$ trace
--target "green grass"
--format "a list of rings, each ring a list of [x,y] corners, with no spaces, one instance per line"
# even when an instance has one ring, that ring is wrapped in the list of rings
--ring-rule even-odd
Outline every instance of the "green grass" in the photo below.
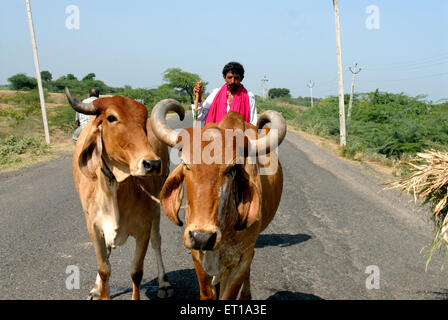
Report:
[[[351,118],[346,120],[347,145],[342,150],[343,156],[352,157],[358,152],[380,154],[390,159],[399,159],[429,149],[448,150],[448,103],[437,105],[401,94],[382,93],[377,91],[366,94],[356,96]],[[337,140],[339,139],[339,110],[337,97],[329,97],[321,101],[313,108],[309,108],[297,117],[293,122],[300,128],[311,133]]]
[[[75,115],[76,113],[71,106],[67,105],[63,105],[51,109],[48,113],[48,122],[50,127],[58,128],[67,133],[72,133],[76,129],[75,122]]]
[[[49,147],[45,143],[42,138],[28,137],[19,137],[14,135],[10,135],[2,140],[0,146],[0,165],[21,162],[23,158],[19,156],[27,153],[32,156],[36,156],[44,154],[49,151]]]
[[[257,99],[257,110],[259,114],[266,110],[274,110],[280,112],[287,121],[295,119],[298,115],[298,112],[291,107],[287,106],[279,106],[277,101]]]
[[[13,95],[2,98],[1,102],[7,105],[0,108],[0,165],[8,165],[21,162],[26,159],[27,161],[49,153],[51,149],[45,142],[43,136],[43,122],[41,113],[39,96],[36,90],[26,92],[22,93],[18,92]],[[71,135],[74,129],[75,112],[70,106],[59,106],[57,107],[47,108],[47,115],[49,126],[52,130],[58,129]],[[47,92],[47,100],[49,101]]]

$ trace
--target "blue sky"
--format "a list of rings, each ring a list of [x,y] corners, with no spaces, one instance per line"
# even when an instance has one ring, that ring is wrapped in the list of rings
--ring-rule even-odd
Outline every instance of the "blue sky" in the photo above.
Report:
[[[241,62],[246,70],[245,87],[261,96],[262,88],[261,79],[267,74],[269,88],[288,88],[293,96],[309,96],[309,90],[306,85],[310,80],[314,82],[313,95],[319,97],[337,94],[336,46],[332,0],[242,0],[234,1],[196,0],[192,1],[170,0],[161,1],[145,0],[126,1],[86,0],[31,0],[41,70],[49,70],[55,79],[70,72],[81,78],[92,71],[109,85],[154,88],[161,84],[163,71],[174,66],[200,75],[202,79],[209,82],[209,90],[222,84],[221,70],[224,65],[232,59]],[[352,76],[348,68],[356,62],[363,69],[357,78],[355,90],[364,92],[377,89],[396,93],[403,92],[413,96],[427,94],[432,101],[448,97],[448,1],[444,0],[340,0],[341,32],[345,92],[349,94]],[[5,84],[11,75],[22,72],[34,77],[35,75],[25,4],[22,0],[3,1],[0,16],[0,84]],[[69,16],[65,11],[68,5],[78,5],[80,22],[78,31],[66,28],[66,20]],[[365,23],[369,16],[366,9],[370,4],[379,8],[379,29],[367,30]]]

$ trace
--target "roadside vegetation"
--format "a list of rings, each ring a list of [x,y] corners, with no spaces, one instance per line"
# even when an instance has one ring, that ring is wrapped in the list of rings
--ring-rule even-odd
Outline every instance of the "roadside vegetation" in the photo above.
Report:
[[[184,71],[179,68],[169,68],[163,73],[162,78],[163,83],[159,86],[155,88],[132,88],[129,84],[122,87],[112,87],[97,79],[95,73],[89,73],[80,79],[71,73],[62,76],[54,80],[51,72],[45,70],[41,72],[41,76],[44,89],[48,92],[57,93],[64,93],[65,87],[69,88],[73,95],[79,98],[86,98],[88,93],[91,88],[95,88],[99,89],[101,95],[120,95],[136,99],[144,104],[150,110],[159,100],[167,98],[173,98],[186,105],[193,103],[192,89],[195,83],[201,79],[198,75]],[[28,91],[37,89],[37,82],[35,78],[29,77],[26,74],[20,73],[9,78],[10,85],[5,89]],[[203,81],[205,88],[208,83]]]
[[[74,110],[68,106],[60,105],[50,96],[56,96],[45,91],[45,95],[47,106],[47,116],[51,134],[52,145],[48,146],[44,140],[44,134],[38,91],[34,89],[29,91],[12,91],[6,90],[0,91],[0,170],[14,169],[23,163],[27,164],[43,157],[49,158],[56,152],[60,151],[60,144],[68,142],[70,133],[74,127]]]
[[[373,92],[354,94],[351,118],[346,118],[347,134],[347,145],[339,150],[342,156],[358,161],[373,161],[386,166],[397,168],[396,174],[403,176],[410,173],[400,166],[400,161],[410,159],[419,152],[432,149],[443,151],[448,150],[448,102],[438,103],[427,101],[422,97],[411,97],[404,94],[393,94],[377,90]],[[93,87],[99,88],[102,95],[115,94],[130,97],[144,103],[149,112],[158,101],[167,98],[177,99],[189,110],[193,99],[192,90],[195,83],[200,80],[207,85],[198,75],[184,71],[178,68],[169,68],[162,75],[162,84],[156,88],[133,88],[127,85],[121,88],[112,87],[97,79],[95,73],[90,73],[79,79],[71,73],[54,80],[50,71],[42,71],[48,120],[53,141],[71,142],[71,135],[75,128],[75,111],[67,104],[63,91],[66,85],[78,99],[86,98],[88,90]],[[52,147],[47,147],[43,141],[43,129],[38,92],[35,79],[22,74],[18,74],[9,78],[9,87],[0,88],[0,164],[20,162],[24,154],[38,155],[52,152]],[[314,97],[313,108],[309,97],[292,98],[287,88],[270,88],[267,100],[257,96],[258,113],[269,109],[281,112],[291,127],[339,143],[339,122],[338,97],[332,96],[321,99]],[[344,98],[348,106],[349,95]]]
[[[346,117],[347,137],[347,145],[341,149],[341,154],[348,158],[358,160],[373,160],[389,166],[398,166],[400,161],[407,160],[413,157],[419,152],[432,149],[442,151],[448,151],[448,102],[434,103],[424,100],[424,97],[412,97],[404,95],[377,91],[354,95],[354,100],[351,118]],[[286,105],[280,99],[264,100],[259,100],[258,105],[260,110],[271,109],[282,112],[289,125],[312,134],[326,138],[339,143],[339,110],[337,97],[328,97],[314,103],[314,107],[290,107]],[[400,165],[400,174],[409,174]],[[344,98],[348,106],[349,95]],[[287,103],[295,104],[292,98]]]
[[[128,85],[121,87],[112,87],[97,79],[95,73],[90,73],[79,79],[73,74],[66,74],[54,80],[50,71],[41,71],[50,134],[51,146],[47,145],[44,140],[44,132],[36,79],[21,73],[12,76],[8,79],[9,85],[0,87],[0,171],[9,171],[34,162],[38,160],[55,158],[58,153],[72,151],[73,145],[71,137],[75,128],[75,112],[68,104],[64,94],[65,87],[70,88],[72,94],[80,100],[86,98],[90,88],[98,88],[101,95],[119,95],[129,97],[137,100],[144,104],[150,113],[152,107],[159,101],[166,98],[172,98],[181,102],[186,109],[190,109],[192,101],[192,88],[196,82],[202,80],[198,75],[184,71],[179,68],[169,68],[162,75],[162,84],[155,88],[133,88]],[[203,81],[205,87],[207,82]]]
[[[392,173],[398,176],[397,180],[389,183],[389,189],[395,188],[410,194],[421,201],[421,206],[427,206],[431,213],[429,217],[434,226],[433,239],[428,248],[427,268],[433,254],[437,251],[447,253],[448,236],[445,231],[448,224],[448,170],[448,102],[433,103],[425,100],[424,96],[412,97],[404,95],[377,91],[357,94],[354,97],[351,117],[346,119],[347,142],[345,147],[339,148],[341,156],[354,160],[365,162],[373,162],[385,167],[393,168]],[[258,99],[257,104],[260,112],[269,109],[281,112],[285,118],[289,126],[332,141],[339,145],[339,112],[338,97],[328,97],[314,103],[314,107],[304,106],[289,97],[264,100]],[[343,101],[348,105],[349,95]]]

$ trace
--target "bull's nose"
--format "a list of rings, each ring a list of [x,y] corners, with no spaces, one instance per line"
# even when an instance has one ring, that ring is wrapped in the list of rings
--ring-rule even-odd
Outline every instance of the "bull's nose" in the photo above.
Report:
[[[160,172],[161,168],[161,160],[148,160],[146,159],[142,161],[142,163],[146,173]]]
[[[192,231],[189,231],[190,240],[192,249],[199,250],[212,250],[215,244],[217,236],[217,233],[208,233]]]

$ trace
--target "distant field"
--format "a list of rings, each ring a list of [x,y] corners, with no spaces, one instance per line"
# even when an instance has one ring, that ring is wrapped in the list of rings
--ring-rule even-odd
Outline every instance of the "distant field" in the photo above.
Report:
[[[359,161],[373,161],[386,166],[397,166],[400,160],[405,160],[419,152],[430,149],[448,150],[448,102],[436,104],[400,94],[376,92],[355,95],[351,120],[347,118],[347,146],[338,150],[342,156]],[[44,133],[40,108],[39,96],[36,90],[28,91],[17,91],[2,89],[0,95],[0,171],[10,170],[41,158],[51,158],[59,152],[74,150],[71,137],[75,127],[75,111],[68,105],[64,93],[46,93],[45,98],[52,145],[47,146],[44,141]],[[315,101],[313,109],[309,106],[309,102],[291,98],[281,98],[264,100],[257,97],[257,105],[259,114],[265,110],[275,110],[282,113],[290,127],[302,130],[312,135],[319,136],[339,144],[339,120],[338,101],[335,96]],[[190,103],[184,103],[186,110],[190,108]]]
[[[396,94],[377,91],[355,95],[351,118],[346,120],[347,142],[346,147],[341,148],[341,154],[346,157],[357,160],[372,160],[387,166],[398,165],[400,161],[408,159],[418,152],[432,149],[444,151],[448,150],[448,103],[434,103],[423,100],[418,97],[410,97],[403,94]],[[320,101],[313,107],[296,106],[275,100],[257,101],[259,110],[273,109],[282,113],[290,126],[298,128],[311,134],[327,138],[339,144],[339,109],[337,97],[329,97]],[[348,97],[346,97],[346,109],[348,104]]]
[[[39,96],[37,91],[24,91],[0,90],[0,171],[7,171],[16,169],[20,167],[38,161],[53,159],[58,153],[69,151],[74,147],[71,141],[71,135],[75,127],[74,122],[75,113],[72,108],[68,106],[64,95],[60,93],[46,93],[45,97],[48,123],[49,123],[51,145],[47,146],[44,139],[44,135],[43,122],[41,113]]]
[[[37,90],[25,91],[17,91],[4,88],[0,92],[0,172],[15,170],[23,166],[28,165],[37,161],[42,161],[54,159],[60,152],[72,152],[74,147],[72,140],[72,135],[75,129],[75,112],[68,104],[66,97],[64,93],[45,93],[45,102],[51,142],[49,146],[45,144],[43,123],[41,111],[39,95]],[[184,103],[184,106],[187,110],[191,108],[190,104]],[[113,95],[102,95],[99,97],[109,97]],[[77,96],[79,100],[86,98]]]

